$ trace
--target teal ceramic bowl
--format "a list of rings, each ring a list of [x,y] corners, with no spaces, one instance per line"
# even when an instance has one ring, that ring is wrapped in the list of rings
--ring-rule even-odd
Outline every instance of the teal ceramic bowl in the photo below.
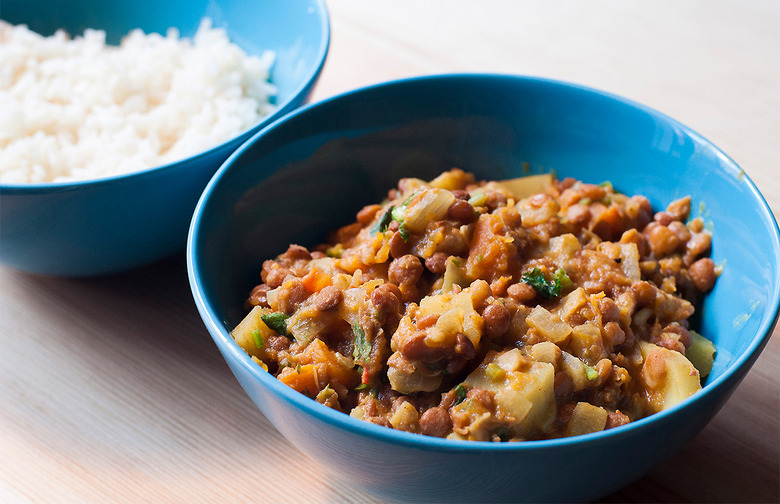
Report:
[[[76,276],[97,275],[131,269],[183,250],[192,213],[202,191],[221,163],[241,144],[259,130],[303,103],[317,80],[325,60],[329,44],[329,22],[324,0],[299,0],[242,2],[217,0],[121,1],[81,0],[77,2],[3,0],[0,18],[12,24],[27,24],[30,29],[49,36],[59,27],[79,36],[87,28],[104,29],[108,43],[118,43],[121,37],[134,28],[165,34],[169,27],[177,27],[182,37],[193,37],[203,17],[210,17],[215,27],[224,27],[230,40],[252,55],[271,50],[277,53],[270,80],[276,86],[275,111],[239,135],[213,148],[177,162],[126,175],[80,182],[39,184],[0,184],[0,263],[10,268],[41,274]]]
[[[388,499],[406,502],[566,502],[594,500],[629,484],[678,451],[715,415],[743,378],[767,342],[776,323],[780,301],[780,237],[772,212],[747,175],[720,150],[689,128],[654,110],[603,92],[555,81],[500,75],[452,75],[405,80],[354,91],[298,110],[263,130],[243,146],[218,171],[199,202],[191,227],[187,255],[192,292],[203,320],[233,373],[256,405],[287,439],[333,474],[335,478]],[[705,301],[695,324],[718,347],[714,368],[702,391],[672,408],[620,428],[574,438],[501,444],[445,440],[401,432],[356,420],[302,396],[260,369],[232,340],[228,331],[243,317],[242,302],[257,281],[263,260],[283,252],[289,242],[312,246],[323,240],[328,230],[352,221],[362,205],[380,200],[401,176],[428,178],[455,165],[487,179],[521,176],[527,162],[532,173],[548,171],[597,183],[608,179],[621,192],[645,194],[657,209],[688,193],[714,233],[712,258],[725,269]]]

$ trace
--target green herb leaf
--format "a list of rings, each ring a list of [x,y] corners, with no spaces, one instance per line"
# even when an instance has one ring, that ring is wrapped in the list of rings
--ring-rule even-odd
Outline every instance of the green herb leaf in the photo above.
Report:
[[[382,215],[378,221],[374,225],[370,230],[371,235],[374,235],[379,232],[385,233],[389,224],[391,222],[394,209],[394,206],[390,206]]]
[[[251,332],[251,335],[254,341],[256,348],[259,349],[263,347],[264,346],[264,342],[260,333],[259,329],[256,329]]]
[[[455,404],[460,404],[466,398],[467,392],[466,387],[462,384],[458,384],[454,389],[454,391],[458,399],[457,400]]]
[[[586,364],[584,364],[585,371],[587,379],[590,381],[595,381],[598,377],[598,371],[592,367]]]
[[[362,383],[353,389],[356,390],[356,391],[366,389],[368,386],[368,384],[364,383]]]
[[[405,227],[403,223],[401,223],[398,230],[399,233],[404,242],[408,242],[409,237],[409,233],[407,229]]]
[[[570,278],[562,268],[558,268],[555,272],[552,280],[548,280],[543,272],[537,268],[533,268],[530,272],[528,272],[521,277],[520,281],[532,286],[542,298],[549,299],[560,296],[562,290],[570,286],[572,282]]]
[[[292,336],[288,333],[286,320],[290,317],[282,312],[273,312],[275,313],[261,315],[262,320],[268,327],[276,332],[281,335],[289,337]]]
[[[364,329],[358,324],[356,323],[352,325],[353,334],[355,338],[353,356],[357,361],[364,362],[368,362],[370,358],[371,348],[371,343],[367,340]]]

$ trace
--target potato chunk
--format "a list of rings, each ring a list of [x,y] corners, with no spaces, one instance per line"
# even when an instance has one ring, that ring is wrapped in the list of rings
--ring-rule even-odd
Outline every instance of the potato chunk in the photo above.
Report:
[[[650,409],[655,412],[670,408],[689,397],[701,389],[699,372],[685,356],[678,352],[661,347],[645,341],[640,341],[639,345],[644,361],[640,374],[640,378],[646,389],[648,402]]]
[[[482,388],[493,393],[497,408],[513,418],[513,429],[517,435],[527,437],[538,431],[544,432],[549,429],[555,416],[554,383],[554,368],[552,364],[532,361],[523,356],[518,348],[499,353],[490,353],[479,367],[468,376],[463,384],[470,388]],[[502,369],[503,373],[490,372],[490,365],[496,365]]]

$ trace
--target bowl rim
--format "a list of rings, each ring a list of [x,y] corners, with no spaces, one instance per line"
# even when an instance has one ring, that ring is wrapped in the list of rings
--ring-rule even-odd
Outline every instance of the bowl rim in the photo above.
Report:
[[[478,452],[529,451],[560,449],[574,445],[586,447],[639,434],[655,424],[683,414],[697,403],[715,399],[721,392],[737,385],[741,381],[770,338],[780,316],[780,269],[776,270],[766,312],[770,314],[758,327],[743,351],[731,361],[722,374],[704,386],[693,396],[670,408],[614,429],[572,437],[507,443],[484,441],[451,440],[402,431],[376,425],[324,406],[285,385],[255,364],[233,339],[212,308],[206,301],[200,278],[198,243],[203,212],[211,196],[236,159],[240,157],[267,133],[307,115],[309,110],[388,87],[414,86],[420,83],[451,80],[457,81],[480,80],[490,81],[509,80],[570,89],[583,94],[604,98],[630,108],[635,108],[677,128],[712,151],[722,161],[721,168],[742,179],[754,199],[761,218],[772,231],[771,239],[776,250],[780,250],[780,228],[767,202],[754,183],[741,167],[713,143],[687,126],[655,109],[616,94],[580,84],[543,77],[500,73],[444,73],[398,79],[356,88],[299,108],[279,118],[254,135],[229,157],[210,180],[197,205],[191,222],[186,249],[186,260],[190,287],[198,310],[208,331],[220,350],[229,353],[233,360],[265,388],[269,389],[288,405],[332,426],[366,438],[391,444],[449,453]]]
[[[314,4],[309,7],[314,9],[322,31],[322,35],[318,43],[316,59],[317,63],[301,82],[291,95],[282,104],[276,104],[273,110],[243,130],[227,139],[207,149],[174,161],[125,173],[73,181],[30,183],[16,183],[0,182],[0,194],[38,194],[65,191],[87,186],[97,186],[118,180],[131,178],[168,169],[173,169],[211,155],[216,151],[233,144],[239,147],[255,134],[289,112],[290,104],[307,93],[322,70],[329,52],[331,29],[329,14],[325,0],[307,0]]]

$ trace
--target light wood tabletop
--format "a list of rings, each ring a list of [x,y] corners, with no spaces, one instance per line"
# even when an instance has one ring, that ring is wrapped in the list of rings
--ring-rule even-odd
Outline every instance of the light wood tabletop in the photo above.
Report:
[[[240,502],[375,503],[381,500],[337,483],[284,439],[252,404],[224,363],[198,315],[190,293],[183,254],[136,271],[102,278],[72,279],[35,276],[0,267],[0,503],[163,503]],[[359,87],[396,78],[452,72],[512,73],[546,77],[599,88],[648,105],[683,122],[723,149],[755,182],[777,216],[780,212],[780,1],[605,1],[329,0],[332,34],[330,54],[311,102]],[[776,331],[751,371],[715,419],[681,452],[637,482],[603,500],[607,502],[779,502],[780,493],[780,331]]]

